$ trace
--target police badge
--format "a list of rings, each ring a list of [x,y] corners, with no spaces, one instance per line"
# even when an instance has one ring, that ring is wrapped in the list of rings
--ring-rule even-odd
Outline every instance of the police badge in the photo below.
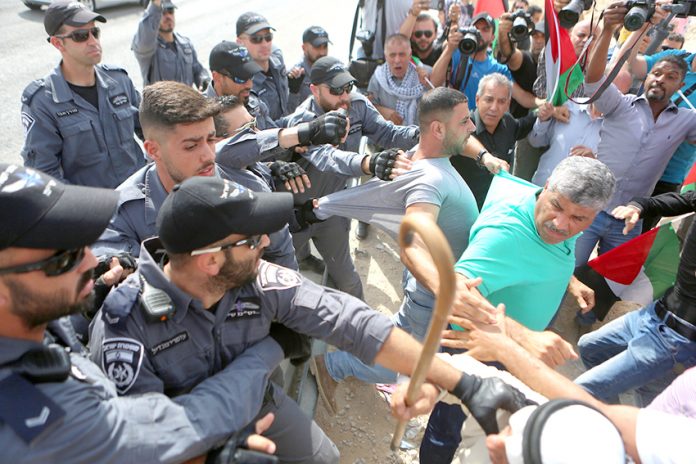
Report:
[[[143,344],[136,340],[129,338],[112,338],[110,339],[105,339],[102,344],[102,366],[103,370],[114,383],[119,394],[123,395],[131,388],[137,378],[142,363],[144,350]]]

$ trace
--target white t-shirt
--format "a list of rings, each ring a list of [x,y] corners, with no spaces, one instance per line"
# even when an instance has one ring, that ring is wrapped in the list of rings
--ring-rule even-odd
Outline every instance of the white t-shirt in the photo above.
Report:
[[[649,409],[641,409],[637,417],[636,434],[636,442],[639,456],[643,464],[684,464],[696,462],[696,454],[691,442],[696,436],[696,419],[669,414]]]

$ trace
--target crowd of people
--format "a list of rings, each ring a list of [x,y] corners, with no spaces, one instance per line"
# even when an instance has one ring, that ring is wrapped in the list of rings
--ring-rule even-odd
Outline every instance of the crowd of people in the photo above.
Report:
[[[330,33],[320,25],[310,25],[302,35],[303,60],[289,69],[274,42],[274,27],[258,12],[242,13],[236,20],[236,37],[213,46],[206,63],[190,39],[176,32],[176,5],[170,0],[149,0],[131,43],[144,83],[138,91],[123,67],[101,64],[100,24],[108,18],[72,0],[56,0],[45,10],[44,27],[61,60],[47,76],[29,83],[22,94],[23,164],[0,164],[0,448],[15,462],[242,462],[339,463],[339,448],[284,390],[280,361],[309,365],[328,412],[337,413],[336,386],[348,376],[370,383],[395,383],[416,365],[442,282],[424,241],[416,235],[401,252],[403,301],[391,319],[371,308],[349,250],[351,219],[359,219],[358,238],[364,238],[371,223],[395,235],[400,218],[414,216],[441,230],[455,258],[456,286],[450,324],[441,337],[442,356],[435,357],[415,403],[409,405],[402,387],[392,397],[392,411],[400,420],[431,412],[418,455],[422,464],[465,462],[459,443],[467,415],[480,425],[483,455],[467,462],[692,462],[687,440],[696,430],[696,229],[690,228],[682,245],[676,282],[662,297],[595,330],[595,291],[573,275],[595,252],[603,254],[653,227],[661,217],[696,212],[696,191],[678,192],[696,158],[696,61],[677,32],[670,33],[657,53],[644,55],[647,33],[668,15],[660,5],[637,31],[621,33],[629,8],[622,2],[610,3],[599,20],[581,19],[567,31],[576,57],[586,57],[582,83],[554,105],[547,78],[545,11],[525,0],[516,0],[498,17],[468,1],[365,0],[357,58],[348,64],[330,54]],[[564,299],[577,301],[578,350],[551,329]],[[572,383],[552,369],[579,357],[587,370]],[[316,284],[302,274],[309,270],[325,272],[330,288]],[[337,349],[312,357],[312,339],[321,339]],[[637,407],[619,405],[619,394],[636,390]],[[504,428],[495,415],[500,408],[513,414]],[[570,2],[554,0],[555,14]]]

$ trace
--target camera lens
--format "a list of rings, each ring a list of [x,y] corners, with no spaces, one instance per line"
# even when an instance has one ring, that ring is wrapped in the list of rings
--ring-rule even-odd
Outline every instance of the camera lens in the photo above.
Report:
[[[518,17],[513,21],[513,25],[511,30],[511,34],[512,38],[516,41],[521,41],[527,36],[529,31],[527,22],[524,17]]]
[[[641,28],[641,26],[647,22],[649,17],[649,12],[646,7],[638,6],[633,6],[626,15],[624,19],[624,27],[629,31],[635,31]]]
[[[459,48],[460,52],[464,55],[471,55],[475,53],[477,49],[478,42],[476,36],[471,33],[466,33],[459,44]]]
[[[571,0],[569,4],[563,8],[561,10],[558,15],[560,25],[564,28],[569,29],[573,27],[578,21],[580,16],[584,10],[584,4],[583,0]]]

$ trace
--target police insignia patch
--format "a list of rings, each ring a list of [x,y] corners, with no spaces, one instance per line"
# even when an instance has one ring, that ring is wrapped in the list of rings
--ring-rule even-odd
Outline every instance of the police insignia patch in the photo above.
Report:
[[[103,370],[114,383],[119,394],[125,394],[132,386],[137,378],[142,362],[144,350],[143,344],[136,340],[128,338],[112,338],[110,339],[105,339],[102,344],[102,366]]]
[[[295,271],[266,262],[262,262],[259,268],[259,272],[257,280],[260,286],[266,290],[285,289],[295,287],[301,285],[301,276]]]
[[[31,115],[26,112],[21,112],[21,122],[24,128],[25,137],[26,136],[32,128],[35,122],[35,120]]]

